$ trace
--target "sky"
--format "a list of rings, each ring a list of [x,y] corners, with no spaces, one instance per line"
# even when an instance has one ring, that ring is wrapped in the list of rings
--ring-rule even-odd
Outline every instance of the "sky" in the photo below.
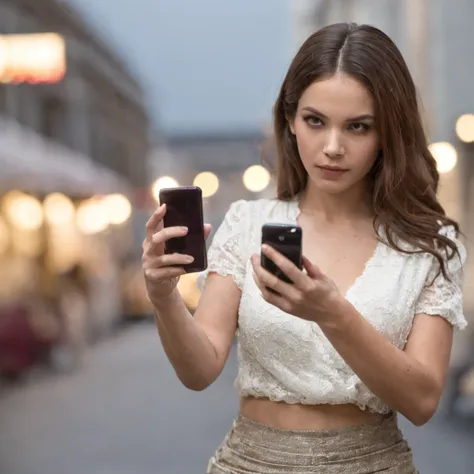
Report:
[[[291,17],[290,0],[69,0],[62,0],[74,6],[120,54],[138,75],[147,95],[148,106],[156,128],[165,134],[231,132],[245,132],[260,129],[271,117],[271,108],[289,63],[291,51]]]

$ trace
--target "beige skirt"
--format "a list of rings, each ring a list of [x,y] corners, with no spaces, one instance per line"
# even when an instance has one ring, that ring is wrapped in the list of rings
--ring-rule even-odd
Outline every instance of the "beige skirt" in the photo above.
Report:
[[[232,427],[214,456],[210,459],[207,474],[334,474],[365,474],[382,472],[393,474],[418,474],[413,464],[412,453],[398,427],[396,415],[391,415],[379,423],[325,430],[286,430],[274,428],[255,422],[239,414],[235,420]]]

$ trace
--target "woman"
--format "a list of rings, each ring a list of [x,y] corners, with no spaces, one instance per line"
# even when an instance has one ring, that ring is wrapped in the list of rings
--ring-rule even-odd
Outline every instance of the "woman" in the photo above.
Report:
[[[209,268],[200,278],[205,285],[195,316],[191,317],[175,287],[188,256],[162,254],[167,239],[185,235],[186,228],[162,228],[164,205],[148,221],[143,260],[149,296],[156,310],[156,319],[163,346],[181,382],[190,389],[203,390],[217,378],[225,365],[237,327],[239,339],[239,373],[235,384],[240,396],[240,411],[233,426],[209,464],[208,473],[371,473],[376,472],[415,473],[412,455],[397,426],[397,411],[419,426],[427,422],[435,413],[445,382],[454,329],[467,325],[462,311],[461,272],[467,254],[457,238],[458,224],[446,216],[436,197],[438,173],[423,132],[414,85],[406,65],[393,42],[382,32],[370,26],[335,24],[318,31],[305,42],[291,64],[274,109],[274,129],[277,148],[277,200],[238,201],[232,204],[209,249]],[[272,248],[260,248],[261,226],[268,222],[299,224],[303,230],[304,271],[299,270]],[[259,251],[265,253],[295,284],[286,284],[260,267]]]

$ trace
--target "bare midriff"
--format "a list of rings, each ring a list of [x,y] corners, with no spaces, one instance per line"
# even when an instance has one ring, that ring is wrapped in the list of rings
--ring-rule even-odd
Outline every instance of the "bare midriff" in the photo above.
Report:
[[[291,404],[272,401],[266,398],[240,397],[240,411],[243,416],[259,423],[276,428],[292,430],[321,430],[368,424],[375,424],[381,421],[387,416],[360,409],[357,405],[352,404],[334,405],[327,404],[317,405]]]

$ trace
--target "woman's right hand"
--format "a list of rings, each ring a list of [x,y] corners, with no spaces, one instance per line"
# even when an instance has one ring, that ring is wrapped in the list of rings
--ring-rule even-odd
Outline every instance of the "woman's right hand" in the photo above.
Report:
[[[180,254],[165,254],[165,244],[170,238],[182,237],[186,235],[189,230],[185,227],[172,227],[164,228],[163,222],[163,218],[166,213],[166,205],[162,204],[155,212],[146,224],[146,237],[143,243],[143,248],[142,263],[148,297],[152,303],[159,302],[171,295],[175,289],[180,276],[186,273],[184,269],[181,265],[192,263],[193,259],[191,256]],[[207,238],[210,233],[211,229],[210,225],[205,224],[205,237]]]

